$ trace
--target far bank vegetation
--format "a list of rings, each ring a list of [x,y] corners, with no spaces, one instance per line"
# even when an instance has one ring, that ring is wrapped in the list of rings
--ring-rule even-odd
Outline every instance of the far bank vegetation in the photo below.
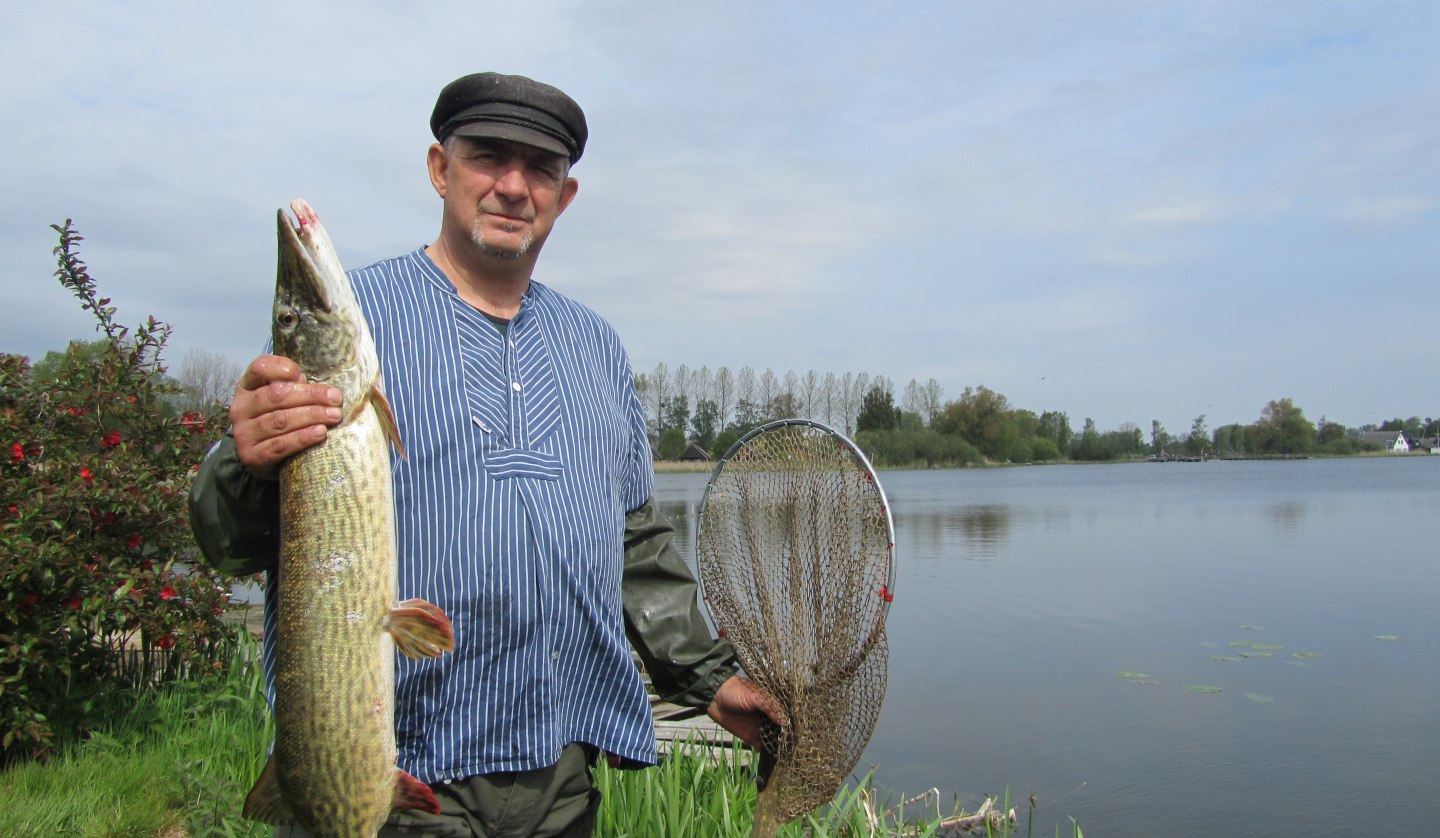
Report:
[[[1160,459],[1346,456],[1381,450],[1361,437],[1363,432],[1398,431],[1412,440],[1440,436],[1440,419],[1412,417],[1351,428],[1323,419],[1313,423],[1289,397],[1269,401],[1252,424],[1229,424],[1210,430],[1205,415],[1196,416],[1188,432],[1171,435],[1158,420],[1151,422],[1148,434],[1132,422],[1103,432],[1087,417],[1077,433],[1065,411],[1037,411],[1012,406],[1004,395],[984,386],[966,387],[958,398],[947,400],[942,387],[933,379],[923,383],[913,379],[902,388],[883,375],[763,371],[675,367],[661,363],[648,373],[637,373],[636,382],[659,459],[678,460],[700,453],[718,459],[744,432],[773,419],[799,417],[825,423],[853,437],[877,465],[896,467],[946,467],[989,464]]]

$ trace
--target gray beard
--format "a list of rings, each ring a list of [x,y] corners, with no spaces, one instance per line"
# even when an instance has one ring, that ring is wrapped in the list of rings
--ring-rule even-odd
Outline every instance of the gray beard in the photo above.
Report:
[[[483,254],[500,259],[511,260],[516,260],[526,255],[534,243],[533,232],[527,234],[518,247],[512,248],[500,247],[486,241],[484,237],[478,220],[471,230],[471,238]]]

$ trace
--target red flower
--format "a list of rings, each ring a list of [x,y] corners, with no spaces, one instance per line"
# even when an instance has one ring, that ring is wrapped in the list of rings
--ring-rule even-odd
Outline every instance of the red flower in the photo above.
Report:
[[[138,534],[132,534],[127,541],[127,549],[132,550],[132,551],[138,549],[141,545],[143,541],[142,535]]]
[[[20,443],[12,443],[11,450],[11,455],[12,463],[17,464],[22,463],[24,459],[24,446]]]
[[[112,448],[118,446],[121,441],[121,435],[119,431],[112,431],[104,436],[101,441],[102,446],[106,448]]]
[[[87,411],[82,407],[71,406],[66,408],[67,413],[72,416],[81,416]]]
[[[170,649],[175,645],[175,641],[172,635],[167,634],[159,638],[155,641],[155,645],[162,649],[166,650]]]
[[[82,480],[88,484],[93,481],[93,471],[87,467],[82,467],[79,472],[79,475]]]
[[[180,421],[181,425],[189,429],[193,432],[199,433],[205,431],[205,423],[202,414],[195,412],[187,412],[182,417]]]
[[[19,516],[19,510],[17,506],[13,505],[8,507],[8,512],[13,515]]]
[[[71,611],[78,611],[81,607],[82,603],[80,597],[73,597],[66,603]]]
[[[176,596],[177,593],[173,586],[166,584],[161,588],[160,595],[163,600],[168,600]]]

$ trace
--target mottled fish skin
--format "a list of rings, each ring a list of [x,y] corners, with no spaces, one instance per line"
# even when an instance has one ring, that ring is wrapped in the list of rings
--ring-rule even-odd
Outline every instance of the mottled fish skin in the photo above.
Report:
[[[280,251],[273,333],[274,351],[297,362],[309,381],[333,384],[344,392],[344,417],[321,442],[286,461],[280,469],[280,545],[277,622],[274,639],[276,740],[270,763],[247,802],[246,815],[271,822],[297,822],[319,838],[364,838],[375,835],[394,807],[439,810],[428,788],[396,768],[394,725],[394,636],[426,635],[403,648],[408,654],[437,655],[454,647],[448,621],[434,605],[395,614],[397,569],[390,446],[399,442],[388,404],[384,400],[374,345],[347,278],[316,215],[302,200],[291,204],[299,223],[298,230],[279,212]]]

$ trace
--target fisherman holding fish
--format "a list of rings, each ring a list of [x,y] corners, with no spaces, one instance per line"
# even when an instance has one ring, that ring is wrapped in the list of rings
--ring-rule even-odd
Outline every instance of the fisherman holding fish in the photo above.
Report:
[[[672,544],[673,531],[651,501],[653,473],[643,411],[620,338],[603,318],[531,277],[541,248],[579,188],[570,171],[584,151],[588,130],[580,106],[559,89],[519,76],[480,73],[462,77],[442,89],[430,120],[429,179],[443,203],[440,233],[430,245],[348,274],[375,345],[393,428],[405,452],[392,462],[399,598],[431,602],[453,625],[455,650],[445,657],[399,661],[393,682],[397,767],[433,790],[440,814],[397,806],[379,835],[589,835],[598,803],[589,765],[602,754],[614,764],[639,768],[657,760],[649,705],[627,644],[634,644],[661,696],[696,707],[754,746],[762,718],[780,713],[753,683],[737,673],[730,644],[711,635],[696,603],[697,585]],[[192,524],[208,561],[236,575],[275,569],[280,547],[278,472],[289,458],[323,443],[350,419],[340,388],[310,381],[292,358],[268,355],[253,360],[238,383],[230,410],[232,428],[205,460],[191,495]],[[266,634],[277,627],[273,571],[267,587]],[[298,826],[282,826],[279,835],[305,835]],[[270,673],[276,666],[267,636]]]

